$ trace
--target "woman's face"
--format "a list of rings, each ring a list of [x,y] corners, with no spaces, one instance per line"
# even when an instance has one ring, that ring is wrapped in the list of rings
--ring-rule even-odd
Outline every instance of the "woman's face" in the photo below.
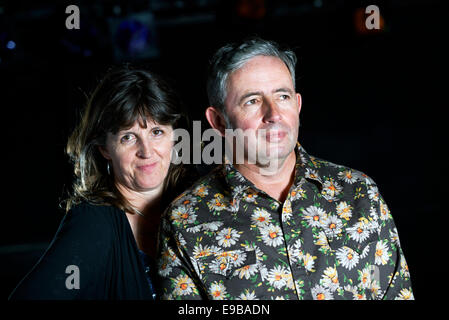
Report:
[[[142,127],[137,120],[131,128],[119,131],[117,134],[108,133],[105,146],[100,148],[101,153],[106,159],[110,161],[116,184],[121,188],[125,188],[131,191],[140,192],[144,192],[154,190],[162,187],[170,165],[173,142],[172,138],[173,128],[169,125],[161,125],[155,122],[151,119],[147,118],[147,124],[146,128]]]

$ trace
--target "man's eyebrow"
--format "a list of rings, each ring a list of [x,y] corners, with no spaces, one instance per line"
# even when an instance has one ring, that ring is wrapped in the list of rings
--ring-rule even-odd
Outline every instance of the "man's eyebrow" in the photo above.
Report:
[[[253,91],[249,92],[241,96],[239,100],[238,104],[241,104],[243,101],[244,100],[249,97],[252,96],[258,95],[262,95],[263,93],[259,91]]]
[[[290,94],[293,94],[293,92],[290,88],[284,87],[280,88],[279,88],[273,91],[273,93],[286,92]]]

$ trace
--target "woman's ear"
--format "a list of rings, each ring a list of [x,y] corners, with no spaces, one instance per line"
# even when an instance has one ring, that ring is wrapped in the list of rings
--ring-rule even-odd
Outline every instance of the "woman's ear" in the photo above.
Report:
[[[225,136],[226,122],[221,112],[214,107],[213,106],[209,106],[206,110],[205,115],[209,123],[212,128],[218,130],[222,136]]]
[[[106,147],[104,146],[98,146],[98,149],[102,155],[106,160],[111,160],[111,156],[109,154],[109,152],[108,152]]]

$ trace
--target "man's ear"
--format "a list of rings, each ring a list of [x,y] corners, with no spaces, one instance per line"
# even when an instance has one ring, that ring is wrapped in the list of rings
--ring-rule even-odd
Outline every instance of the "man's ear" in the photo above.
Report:
[[[98,146],[98,149],[102,155],[106,160],[111,160],[111,157],[105,146]]]
[[[206,110],[205,115],[209,123],[212,128],[218,130],[222,136],[225,136],[226,122],[223,115],[222,114],[218,109],[213,106],[209,106]]]
[[[298,106],[299,112],[300,113],[302,105],[302,96],[298,93],[296,93],[297,102]]]

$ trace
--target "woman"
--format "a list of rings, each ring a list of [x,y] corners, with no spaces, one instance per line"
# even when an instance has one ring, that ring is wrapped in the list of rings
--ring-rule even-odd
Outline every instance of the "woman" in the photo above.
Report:
[[[186,182],[186,169],[180,165],[176,166],[171,163],[173,145],[172,134],[174,129],[181,127],[185,120],[179,111],[180,104],[172,90],[155,74],[142,70],[134,70],[127,66],[109,72],[94,91],[80,124],[69,139],[67,151],[74,163],[76,179],[73,196],[67,200],[67,212],[51,244],[39,261],[11,294],[10,299],[155,299],[156,295],[151,279],[155,254],[159,218],[165,207],[183,187],[180,181]]]

